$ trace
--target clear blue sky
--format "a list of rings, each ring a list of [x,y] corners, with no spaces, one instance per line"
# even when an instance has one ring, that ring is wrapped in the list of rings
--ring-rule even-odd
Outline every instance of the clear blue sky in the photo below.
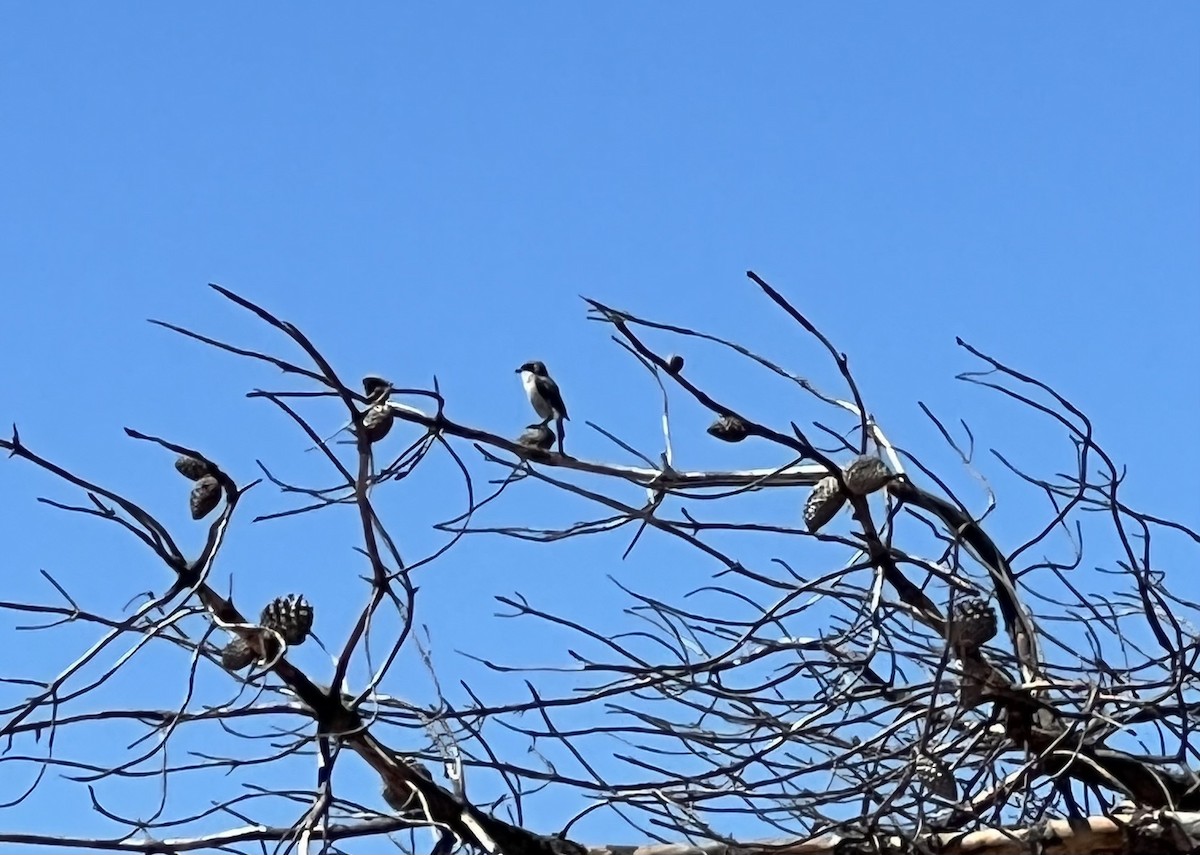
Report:
[[[408,387],[441,382],[453,418],[514,435],[530,417],[512,368],[531,358],[547,361],[571,406],[575,455],[628,460],[583,423],[590,419],[657,454],[657,392],[597,325],[585,322],[580,293],[650,316],[734,337],[833,387],[828,360],[744,280],[749,267],[771,280],[849,353],[871,407],[897,443],[952,463],[914,404],[920,398],[949,420],[968,419],[979,441],[1046,473],[1069,467],[1072,448],[1049,423],[1013,419],[1014,407],[952,378],[975,364],[953,344],[955,334],[1053,384],[1094,417],[1104,445],[1131,468],[1128,500],[1195,525],[1200,347],[1200,8],[1189,4],[1075,3],[1021,5],[609,4],[360,4],[350,10],[304,5],[5,4],[0,11],[0,424],[15,421],[32,447],[149,503],[196,549],[205,528],[185,519],[185,488],[162,455],[122,437],[126,425],[202,447],[246,481],[258,456],[285,473],[318,473],[301,436],[267,404],[241,398],[249,388],[281,385],[278,377],[145,324],[156,316],[286,355],[287,345],[203,287],[219,281],[301,325],[349,378],[376,371]],[[551,549],[472,540],[423,577],[420,610],[450,689],[466,674],[493,699],[521,697],[520,684],[483,675],[454,652],[490,653],[513,664],[565,664],[565,653],[490,616],[495,594],[537,593],[539,606],[593,618],[613,634],[626,601],[605,578],[682,589],[704,583],[712,566],[654,572],[674,551],[652,541],[622,565],[623,537]],[[115,531],[32,503],[33,495],[79,498],[15,462],[0,468],[6,599],[53,600],[36,571],[46,568],[87,606],[115,611],[140,591],[164,589],[164,573]],[[273,595],[300,588],[318,603],[317,631],[333,642],[363,600],[348,518],[251,526],[246,515],[220,564],[248,612]],[[712,392],[779,427],[828,415],[714,353],[689,363]],[[462,506],[451,469],[441,465],[395,491],[395,532],[410,557],[437,542],[427,525]],[[103,830],[82,788],[50,782],[44,796],[3,814],[0,831]],[[16,634],[9,615],[0,620],[6,676],[43,679],[83,649],[88,632]],[[679,403],[680,466],[770,465],[782,459],[774,449],[719,446],[703,435],[703,413]],[[527,489],[487,522],[558,521],[552,495]],[[149,816],[156,789],[103,784],[107,807]],[[1013,547],[1032,532],[1018,505],[1004,509],[1003,489],[1017,486],[988,461],[1002,498],[1001,534]],[[549,832],[581,803],[542,801],[530,824]],[[279,497],[263,486],[252,493],[255,513],[281,508]],[[0,771],[0,801],[34,772]],[[635,836],[615,824],[596,823],[586,839]],[[367,780],[355,758],[344,758],[350,787]],[[219,694],[230,687],[210,666],[203,680]],[[320,652],[305,648],[304,662],[320,677]],[[315,417],[331,428],[340,414],[329,406]],[[413,701],[432,698],[418,673]]]

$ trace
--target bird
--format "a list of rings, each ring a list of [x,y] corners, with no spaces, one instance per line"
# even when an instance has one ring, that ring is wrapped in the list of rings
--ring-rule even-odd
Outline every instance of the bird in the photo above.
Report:
[[[558,440],[558,452],[562,454],[565,435],[564,420],[570,420],[557,383],[549,375],[544,363],[540,361],[529,361],[515,370],[521,375],[523,385],[532,407],[545,425],[551,420],[555,420]]]
[[[383,438],[391,428],[393,421],[391,409],[388,405],[388,400],[394,388],[392,382],[376,375],[367,375],[361,380],[369,407],[363,418],[364,430],[370,442],[374,442]],[[305,452],[311,452],[331,441],[340,434],[354,426],[353,419],[345,424],[334,433],[322,440],[319,445],[307,448]]]
[[[374,375],[366,375],[362,380],[364,390],[369,401],[374,402],[375,399],[385,396],[390,393],[393,386],[391,382],[381,377]]]

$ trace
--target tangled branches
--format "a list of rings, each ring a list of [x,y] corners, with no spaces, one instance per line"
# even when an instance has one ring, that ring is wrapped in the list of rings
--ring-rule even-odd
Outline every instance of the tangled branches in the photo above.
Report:
[[[895,444],[872,415],[842,353],[770,284],[750,273],[754,285],[827,352],[847,389],[835,396],[740,344],[589,301],[590,311],[662,392],[663,446],[656,459],[589,421],[638,465],[575,457],[563,445],[561,397],[516,439],[452,420],[440,389],[405,388],[374,375],[352,388],[300,329],[224,288],[212,287],[300,348],[303,363],[239,346],[173,324],[155,322],[214,348],[274,367],[305,388],[250,392],[285,415],[320,454],[332,483],[303,484],[260,462],[264,480],[294,504],[254,518],[260,526],[341,508],[353,512],[367,595],[321,660],[301,666],[299,647],[335,607],[304,590],[271,600],[256,619],[215,581],[215,561],[237,559],[229,534],[254,483],[235,480],[245,461],[215,460],[179,441],[126,430],[191,480],[190,516],[211,521],[199,556],[188,558],[159,514],[44,457],[15,430],[0,448],[83,493],[87,503],[43,502],[116,524],[159,561],[164,588],[119,619],[79,606],[65,583],[46,575],[66,605],[3,602],[7,612],[56,616],[41,630],[87,627],[93,639],[58,675],[13,683],[25,694],[0,709],[8,769],[34,770],[30,784],[4,797],[13,805],[37,797],[52,769],[84,784],[108,831],[91,837],[0,833],[0,841],[143,852],[252,847],[344,850],[352,841],[386,835],[411,851],[579,852],[599,817],[634,831],[640,844],[685,840],[707,851],[819,851],[812,846],[875,847],[883,840],[1006,828],[1134,810],[1200,812],[1192,725],[1199,709],[1194,605],[1169,593],[1151,552],[1153,535],[1200,543],[1196,532],[1125,504],[1119,467],[1097,443],[1088,417],[1050,387],[959,341],[983,368],[960,376],[1045,417],[1074,444],[1071,472],[1042,479],[997,456],[1050,509],[1023,544],[1006,543],[920,458]],[[633,557],[644,539],[669,544],[697,573],[712,567],[710,583],[664,594],[617,582],[628,604],[623,616],[583,603],[579,615],[544,607],[538,594],[493,593],[544,660],[538,667],[508,664],[503,642],[476,660],[498,675],[528,674],[505,698],[487,700],[464,680],[457,695],[417,628],[430,598],[417,584],[467,539],[562,544],[615,533]],[[655,337],[719,347],[789,383],[832,416],[834,426],[773,425],[718,399],[677,355],[650,346]],[[462,487],[467,506],[434,528],[444,539],[423,558],[404,560],[400,544],[415,534],[387,508],[415,473],[444,463]],[[711,413],[710,435],[729,444],[753,439],[784,461],[751,469],[703,471],[675,468],[670,402],[682,396]],[[516,492],[593,509],[586,519],[549,528],[485,523]],[[116,756],[64,757],[59,743],[79,749],[74,733],[120,725],[136,738]],[[152,805],[126,817],[102,801],[107,785],[154,781]],[[340,405],[354,451],[321,436],[303,406]],[[122,681],[129,673],[183,695],[173,706],[130,705]],[[787,496],[791,522],[748,521],[740,510],[757,495]],[[348,781],[364,772],[341,756],[357,754],[378,780],[369,804]],[[927,408],[934,429],[969,467],[976,461]],[[410,691],[413,672],[424,665],[436,689],[427,700]],[[248,780],[241,791],[207,791],[234,770]],[[1081,573],[1086,554],[1106,571],[1102,585]],[[540,363],[527,363],[544,387],[558,391]],[[1063,541],[1074,554],[1053,560]]]

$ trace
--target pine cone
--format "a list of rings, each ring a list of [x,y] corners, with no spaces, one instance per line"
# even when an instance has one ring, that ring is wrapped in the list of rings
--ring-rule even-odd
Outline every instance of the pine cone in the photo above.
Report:
[[[804,505],[803,516],[807,529],[811,532],[816,532],[833,518],[841,508],[845,501],[845,496],[841,491],[836,478],[832,476],[827,476],[819,481],[813,488]]]
[[[391,429],[394,419],[391,408],[385,404],[373,406],[364,414],[362,422],[365,434],[369,442],[374,443],[384,438]]]
[[[211,473],[211,467],[207,462],[185,455],[181,455],[176,460],[174,465],[178,472],[190,480],[196,481]]]
[[[221,496],[221,491],[219,483],[216,478],[211,475],[205,475],[197,480],[191,492],[189,504],[192,518],[196,520],[200,520],[209,514],[217,505]]]
[[[288,645],[301,645],[312,629],[314,614],[312,606],[300,594],[290,594],[275,599],[264,608],[260,617],[260,624],[265,627],[277,631]]]
[[[709,434],[723,441],[733,443],[742,442],[749,434],[749,428],[743,420],[735,416],[721,416],[706,430]]]
[[[535,424],[527,426],[524,432],[516,439],[517,443],[528,448],[544,451],[552,448],[555,438],[553,433],[545,424]]]
[[[238,671],[253,663],[257,657],[254,652],[241,637],[235,637],[221,650],[221,661],[224,668],[233,671]]]
[[[949,642],[961,657],[974,655],[982,645],[994,638],[997,633],[997,617],[994,609],[985,599],[972,597],[957,600],[952,608],[951,619],[948,625]]]
[[[848,492],[859,495],[868,495],[883,487],[893,476],[880,458],[872,455],[863,455],[854,459],[844,470],[843,476]]]
[[[674,374],[681,372],[685,364],[684,359],[681,355],[675,354],[671,354],[667,360],[667,369],[669,373]]]
[[[953,802],[958,800],[958,785],[949,767],[942,761],[936,757],[921,755],[915,759],[915,775],[931,792]]]

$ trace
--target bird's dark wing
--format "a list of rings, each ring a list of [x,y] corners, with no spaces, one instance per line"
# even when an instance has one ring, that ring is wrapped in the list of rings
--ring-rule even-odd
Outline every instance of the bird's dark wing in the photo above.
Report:
[[[535,383],[537,390],[541,395],[563,419],[568,419],[567,411],[559,389],[555,381],[549,377],[543,376],[539,376],[535,378]]]

